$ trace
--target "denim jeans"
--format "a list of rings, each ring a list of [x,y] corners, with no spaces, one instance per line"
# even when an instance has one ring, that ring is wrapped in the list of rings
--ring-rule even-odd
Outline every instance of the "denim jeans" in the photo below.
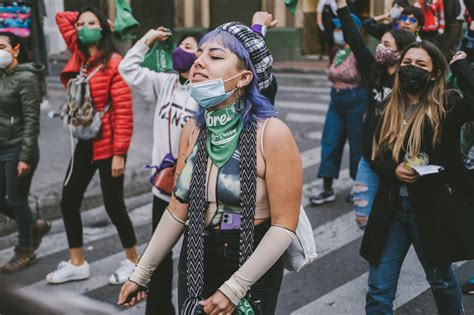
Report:
[[[355,214],[359,218],[365,217],[366,219],[365,223],[359,225],[360,229],[365,229],[367,224],[367,220],[370,214],[375,197],[378,189],[379,183],[379,179],[375,171],[373,171],[368,162],[364,157],[361,157],[358,168],[353,189],[353,197]]]
[[[213,295],[222,284],[229,279],[232,274],[239,269],[239,250],[240,230],[228,230],[224,231],[212,230],[205,236],[204,243],[204,286],[202,296],[205,299]],[[283,264],[280,258],[252,287],[250,291],[251,297],[253,301],[258,301],[264,315],[274,315],[283,275]],[[180,310],[187,297],[187,278],[186,274],[187,248],[187,231],[186,229],[180,256],[178,269],[179,273],[178,286],[178,298]],[[255,227],[254,241],[255,247],[260,242],[269,227],[270,223],[263,223]]]
[[[319,170],[318,177],[338,178],[343,154],[344,145],[347,139],[349,140],[350,152],[350,174],[351,178],[355,178],[359,161],[362,154],[362,136],[363,116],[366,110],[367,102],[367,89],[363,87],[358,87],[351,89],[337,90],[331,89],[331,99],[326,116],[321,143],[322,147],[321,156],[321,162]]]
[[[422,245],[415,220],[415,216],[410,203],[409,197],[401,197],[401,207],[397,212],[393,222],[390,228],[389,235],[378,267],[371,265],[369,269],[368,290],[366,298],[366,314],[393,314],[393,302],[395,298],[400,271],[402,264],[411,244],[413,244],[414,248],[426,274],[426,278],[431,287],[436,303],[439,314],[444,315],[453,315],[464,314],[460,287],[451,265],[444,265],[435,267],[426,265],[424,257]]]
[[[36,152],[35,162],[31,164],[31,168],[29,173],[22,177],[18,177],[18,173],[17,169],[19,161],[19,157],[21,145],[7,147],[0,147],[0,212],[12,219],[16,220],[19,237],[19,246],[24,247],[31,247],[33,244],[33,223],[36,217],[32,212],[29,206],[28,198],[32,179],[39,157],[39,151]]]

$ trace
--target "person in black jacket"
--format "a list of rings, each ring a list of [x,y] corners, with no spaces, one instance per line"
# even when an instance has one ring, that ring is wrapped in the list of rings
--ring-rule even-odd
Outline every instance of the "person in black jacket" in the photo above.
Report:
[[[451,70],[457,78],[464,96],[445,90],[446,61],[441,51],[432,43],[423,41],[409,45],[401,55],[398,72],[395,78],[392,93],[386,100],[386,106],[377,124],[372,151],[373,165],[380,179],[380,183],[362,242],[360,253],[370,264],[366,305],[366,313],[391,313],[400,270],[409,248],[413,243],[417,255],[424,269],[440,314],[463,314],[462,296],[459,284],[451,266],[452,262],[474,258],[474,234],[471,229],[474,218],[474,187],[463,164],[460,149],[460,131],[463,123],[474,120],[474,75],[469,66],[464,52],[458,52],[451,62]],[[421,170],[415,171],[414,166],[429,163],[436,170],[429,174],[420,176]]]
[[[397,67],[397,62],[403,49],[415,41],[415,36],[409,32],[404,30],[391,30],[385,33],[376,49],[375,55],[370,51],[357,27],[353,22],[348,8],[345,4],[345,1],[339,1],[337,13],[341,21],[344,37],[347,41],[356,57],[359,67],[369,91],[367,111],[365,115],[363,131],[363,155],[359,163],[355,180],[353,201],[355,206],[356,220],[360,228],[365,228],[379,182],[377,175],[370,167],[371,155],[371,149],[376,113],[382,112],[379,107],[381,103],[390,93],[392,88],[394,75]]]
[[[31,63],[18,63],[25,60],[20,39],[12,33],[0,32],[0,212],[12,219],[16,220],[19,234],[19,243],[12,258],[0,268],[2,272],[15,272],[27,267],[36,259],[35,250],[40,245],[41,239],[50,229],[50,225],[47,221],[40,219],[35,219],[28,202],[28,197],[33,175],[39,160],[38,138],[39,128],[40,104],[42,100],[39,81],[36,74],[44,69]]]

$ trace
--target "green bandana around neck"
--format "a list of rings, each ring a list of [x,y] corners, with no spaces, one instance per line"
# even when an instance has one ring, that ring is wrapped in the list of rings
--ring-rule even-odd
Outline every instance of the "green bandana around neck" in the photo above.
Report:
[[[205,113],[206,125],[208,133],[207,141],[206,145],[209,156],[214,164],[219,168],[220,168],[231,158],[237,147],[239,142],[240,134],[242,130],[241,117],[236,108],[236,103],[228,107],[213,111],[207,110]]]
[[[335,57],[335,61],[336,67],[342,64],[346,58],[350,55],[350,48],[340,48],[337,52]]]

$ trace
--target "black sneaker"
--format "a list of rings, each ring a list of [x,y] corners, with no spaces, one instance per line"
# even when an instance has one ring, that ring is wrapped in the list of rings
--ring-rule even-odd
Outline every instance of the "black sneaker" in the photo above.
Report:
[[[334,201],[336,198],[335,194],[333,190],[323,190],[322,192],[315,196],[310,197],[309,200],[311,204],[315,205],[319,205],[330,202]]]
[[[470,282],[472,281],[468,281],[463,284],[462,284],[461,288],[463,293],[469,295],[474,295],[474,283]]]

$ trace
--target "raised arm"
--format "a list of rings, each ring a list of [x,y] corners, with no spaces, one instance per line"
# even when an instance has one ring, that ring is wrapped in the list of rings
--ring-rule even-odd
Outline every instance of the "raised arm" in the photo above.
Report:
[[[363,21],[363,26],[366,32],[367,33],[378,40],[380,40],[385,33],[387,32],[390,27],[390,26],[386,24],[380,23],[379,22],[390,17],[385,14],[380,16],[372,17],[367,19]]]
[[[162,41],[167,39],[169,37],[169,33],[164,32],[159,29],[155,30],[151,30],[140,39],[127,53],[119,66],[119,71],[125,82],[146,101],[154,104],[159,93],[159,88],[174,74],[156,72],[141,66],[142,63],[151,46],[158,40]]]
[[[111,94],[111,109],[113,116],[113,154],[123,156],[127,154],[130,144],[133,132],[133,119],[132,98],[130,89],[124,81],[118,70],[118,65],[119,61],[114,61],[113,75],[110,88]],[[115,55],[112,58],[122,59],[119,55]]]
[[[338,16],[341,21],[342,28],[344,36],[344,40],[348,43],[358,62],[359,67],[359,71],[365,76],[366,76],[375,62],[375,58],[365,43],[363,38],[359,30],[355,24],[350,13],[346,0],[337,0],[338,8],[337,12]]]
[[[79,15],[79,13],[77,12],[65,11],[67,12],[58,12],[56,15],[56,22],[58,26],[60,32],[63,37],[68,48],[72,52],[77,51],[77,31],[75,25]]]
[[[263,11],[259,11],[255,12],[252,18],[252,23],[251,27],[252,31],[259,34],[263,37],[265,37],[267,29],[269,29],[274,27],[279,24],[279,20],[274,20],[272,15],[267,12]]]

